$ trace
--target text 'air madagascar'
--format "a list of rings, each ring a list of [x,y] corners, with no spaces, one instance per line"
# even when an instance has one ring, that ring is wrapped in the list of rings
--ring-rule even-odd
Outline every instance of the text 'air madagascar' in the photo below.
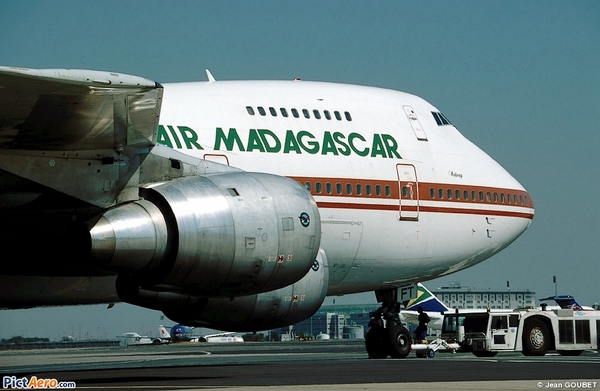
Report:
[[[397,142],[390,134],[373,134],[367,138],[360,134],[354,132],[347,135],[343,133],[325,131],[321,137],[316,137],[311,133],[304,130],[295,132],[291,130],[287,130],[283,139],[269,129],[250,129],[247,133],[230,127],[226,133],[222,128],[216,127],[213,149],[217,151],[236,151],[247,152],[313,154],[349,156],[353,154],[364,157],[402,158],[397,150],[398,146]],[[182,149],[204,149],[200,143],[198,133],[190,127],[182,126],[158,125],[157,142],[173,148]]]

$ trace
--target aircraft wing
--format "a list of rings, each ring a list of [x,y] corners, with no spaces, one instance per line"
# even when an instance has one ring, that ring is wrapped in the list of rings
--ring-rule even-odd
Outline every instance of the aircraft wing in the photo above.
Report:
[[[32,69],[8,67],[0,67],[0,164],[0,169],[101,207],[110,206],[155,143],[163,89],[160,84],[140,77],[110,72],[62,69]]]

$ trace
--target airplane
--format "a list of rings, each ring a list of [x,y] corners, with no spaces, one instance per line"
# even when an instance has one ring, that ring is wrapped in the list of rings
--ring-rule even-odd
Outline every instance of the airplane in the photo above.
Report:
[[[444,302],[440,300],[420,282],[416,284],[417,292],[416,297],[406,302],[405,308],[400,311],[400,319],[411,324],[418,325],[419,307],[429,316],[430,320],[427,327],[436,330],[442,330],[444,315],[449,312],[461,311],[459,313],[478,313],[495,312],[495,309],[485,308],[453,309],[448,307]]]
[[[244,342],[243,337],[236,336],[232,336],[233,332],[228,332],[205,335],[200,337],[191,335],[193,327],[187,327],[181,324],[177,324],[172,327],[170,332],[162,325],[159,326],[159,332],[162,339],[171,342],[202,342],[219,343],[240,342]]]
[[[244,337],[232,335],[235,332],[230,332],[226,333],[220,333],[205,335],[198,338],[197,342],[218,343],[234,343],[245,342],[243,338]]]
[[[155,345],[167,343],[169,342],[161,338],[154,338],[146,336],[142,336],[135,332],[127,332],[117,337],[123,339],[125,346],[144,345]]]
[[[526,189],[499,164],[460,133],[439,109],[416,95],[383,88],[303,80],[243,81],[217,81],[208,70],[206,82],[159,83],[145,78],[113,72],[67,69],[35,69],[1,66],[0,75],[0,243],[6,251],[0,275],[0,308],[124,302],[160,311],[177,323],[229,331],[252,332],[298,323],[314,314],[327,296],[373,291],[386,314],[367,331],[365,345],[370,358],[406,357],[410,351],[409,331],[397,322],[403,286],[440,277],[480,263],[508,246],[530,226],[534,216],[534,204]]]
[[[417,288],[417,294],[415,298],[410,300],[406,303],[405,308],[400,311],[400,318],[408,323],[418,325],[419,307],[429,316],[430,320],[427,327],[436,330],[441,330],[443,325],[444,315],[447,311],[454,311],[448,307],[432,293],[422,284],[420,282],[416,284]]]
[[[572,295],[557,295],[544,298],[539,300],[542,301],[554,300],[558,306],[559,309],[571,309],[577,311],[591,311],[595,310],[593,307],[580,305],[574,298]],[[554,309],[555,306],[545,306],[546,309]]]

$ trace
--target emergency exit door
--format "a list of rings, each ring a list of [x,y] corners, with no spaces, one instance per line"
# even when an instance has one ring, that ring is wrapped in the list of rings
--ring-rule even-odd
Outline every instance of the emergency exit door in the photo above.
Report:
[[[419,189],[416,170],[415,166],[411,164],[396,164],[399,187],[399,219],[417,221],[419,216]]]

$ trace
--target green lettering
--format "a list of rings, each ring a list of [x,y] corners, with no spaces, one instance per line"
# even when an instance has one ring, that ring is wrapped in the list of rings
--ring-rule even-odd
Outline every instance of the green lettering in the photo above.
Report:
[[[331,152],[335,155],[339,155],[335,144],[330,132],[326,131],[324,134],[322,147],[321,154],[325,155]]]
[[[162,144],[171,148],[173,148],[173,146],[169,137],[168,136],[166,131],[163,125],[159,125],[157,131],[157,143],[158,143]]]
[[[288,153],[292,151],[296,152],[297,154],[301,154],[301,150],[297,140],[292,130],[287,130],[285,139],[284,144],[284,153]]]
[[[186,145],[187,149],[192,149],[192,144],[196,149],[200,150],[204,149],[198,142],[198,136],[195,131],[190,128],[186,126],[178,126],[178,128]]]
[[[182,147],[182,146],[173,126],[168,126],[169,131],[178,149],[181,149]]]
[[[278,153],[281,149],[281,143],[277,136],[271,131],[267,129],[258,129],[258,132],[261,138],[262,142],[265,147],[267,152],[272,153]],[[271,140],[276,145],[271,145],[269,142],[269,137]]]
[[[372,148],[371,157],[375,157],[380,154],[383,158],[387,158],[381,138],[379,134],[374,134]]]
[[[310,154],[314,154],[318,153],[319,148],[319,144],[318,141],[309,141],[308,144],[310,148],[305,145],[302,140],[303,137],[309,137],[314,139],[314,136],[309,132],[305,131],[302,131],[298,132],[297,137],[298,142],[302,149],[303,149]]]
[[[395,157],[398,159],[402,159],[400,155],[397,151],[398,146],[396,140],[390,135],[386,134],[382,134],[381,136],[385,145],[387,152],[388,155],[391,159],[391,157]]]
[[[345,156],[349,156],[351,153],[351,151],[348,145],[343,141],[342,141],[345,137],[344,133],[336,132],[333,135],[335,142],[341,146],[338,150],[341,154]]]
[[[220,150],[221,146],[221,142],[223,142],[227,151],[232,151],[234,142],[238,147],[239,150],[243,152],[245,150],[241,140],[235,128],[230,128],[227,138],[222,130],[219,126],[216,130],[216,134],[215,141],[214,150]]]
[[[358,150],[354,144],[354,139],[358,139],[364,142],[366,142],[365,138],[361,135],[357,133],[350,133],[348,137],[348,141],[351,149],[358,155],[364,157],[368,155],[370,150],[368,149],[370,148],[365,148],[362,150]]]
[[[248,153],[256,149],[260,151],[261,152],[265,152],[265,149],[257,132],[256,129],[250,129],[248,137],[247,149]]]

